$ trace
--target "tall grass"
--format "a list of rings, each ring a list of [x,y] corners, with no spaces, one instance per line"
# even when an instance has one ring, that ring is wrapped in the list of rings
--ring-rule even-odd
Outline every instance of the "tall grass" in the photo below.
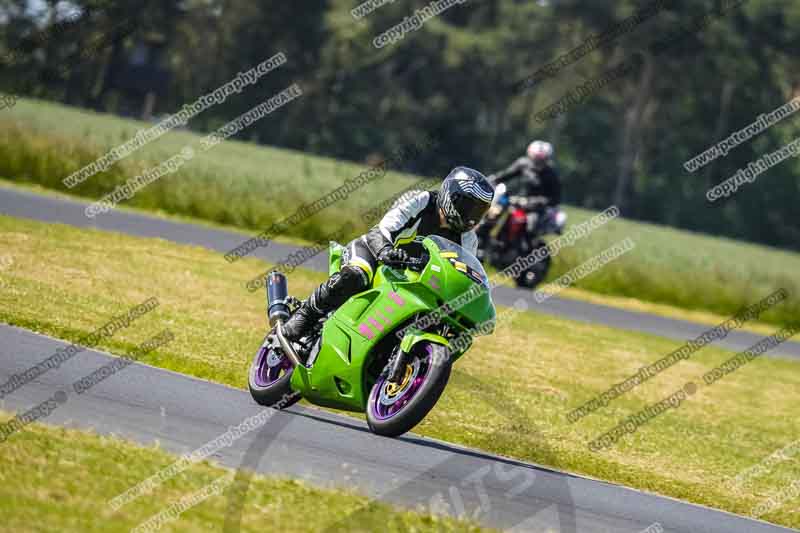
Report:
[[[778,324],[800,323],[800,255],[760,246],[627,220],[615,220],[563,251],[553,261],[552,280],[628,236],[636,243],[636,248],[575,285],[592,291],[730,315],[781,287],[789,290],[789,300],[762,314],[762,321]],[[258,231],[294,212],[302,204],[315,201],[366,168],[355,164],[277,148],[261,147],[244,142],[227,142],[142,190],[128,203],[137,207],[177,214]],[[32,100],[20,100],[15,108],[0,114],[0,176],[90,198],[100,198],[119,184],[177,153],[184,145],[199,143],[199,136],[185,131],[173,132],[69,191],[61,182],[65,177],[104,154],[107,150],[133,137],[137,131],[148,124]],[[288,234],[312,240],[325,237],[348,222],[363,230],[359,214],[382,202],[420,177],[391,172],[290,230]],[[579,223],[595,213],[569,207],[570,224]]]
[[[247,142],[225,142],[137,193],[126,205],[197,218],[258,231],[268,228],[270,224],[291,214],[302,204],[314,201],[366,169],[361,165],[274,148],[260,148]],[[63,186],[62,179],[102,156],[110,149],[134,137],[138,130],[153,125],[37,101],[21,100],[12,113],[0,115],[0,177],[36,184],[59,191],[91,198],[100,198],[128,179],[158,165],[187,145],[198,147],[200,136],[184,131],[170,133],[72,189]],[[331,233],[346,222],[343,212],[350,215],[361,213],[412,183],[418,178],[389,171],[386,176],[366,185],[355,193],[288,231],[289,235],[315,240]]]

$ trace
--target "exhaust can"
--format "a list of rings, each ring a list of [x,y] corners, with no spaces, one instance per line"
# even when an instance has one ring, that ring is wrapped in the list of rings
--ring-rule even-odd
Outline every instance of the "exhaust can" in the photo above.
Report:
[[[268,274],[267,279],[268,315],[270,326],[273,327],[279,322],[284,322],[289,319],[290,315],[289,307],[287,303],[288,291],[287,279],[281,272],[273,271]]]

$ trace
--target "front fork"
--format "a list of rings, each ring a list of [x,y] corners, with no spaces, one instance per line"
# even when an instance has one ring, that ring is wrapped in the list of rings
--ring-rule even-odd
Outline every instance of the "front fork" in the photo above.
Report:
[[[419,343],[425,341],[434,343],[449,347],[449,341],[443,336],[434,333],[418,332],[410,332],[406,334],[400,344],[396,349],[394,356],[390,361],[388,368],[387,380],[391,383],[398,384],[402,381],[411,352],[414,346]]]
[[[405,368],[409,357],[409,353],[405,351],[399,346],[396,346],[395,352],[390,360],[387,378],[387,381],[399,385],[404,375]]]

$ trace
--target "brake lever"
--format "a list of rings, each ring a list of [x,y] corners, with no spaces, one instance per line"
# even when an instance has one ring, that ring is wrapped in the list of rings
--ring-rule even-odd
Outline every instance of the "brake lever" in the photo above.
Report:
[[[429,258],[430,257],[424,256],[423,257],[415,258],[410,259],[410,263],[409,268],[416,271],[420,271],[424,269],[428,262]]]
[[[382,264],[391,268],[400,269],[404,268],[407,264],[407,262],[405,261],[382,261]]]
[[[384,261],[385,265],[395,268],[409,268],[413,270],[420,270],[424,267],[427,262],[427,259],[419,258],[410,258],[403,261]]]

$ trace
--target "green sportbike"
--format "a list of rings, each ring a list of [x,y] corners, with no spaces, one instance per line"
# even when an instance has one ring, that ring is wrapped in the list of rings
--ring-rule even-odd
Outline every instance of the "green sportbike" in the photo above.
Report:
[[[379,435],[395,436],[405,433],[422,421],[436,403],[447,384],[453,363],[471,347],[473,336],[493,332],[496,314],[486,273],[476,257],[456,243],[438,236],[430,236],[416,241],[420,256],[398,263],[382,264],[377,270],[370,288],[354,296],[318,323],[312,333],[301,339],[299,349],[283,337],[281,326],[299,306],[300,301],[288,295],[286,278],[276,271],[267,275],[268,313],[271,329],[251,363],[249,375],[249,387],[254,400],[261,405],[285,408],[303,398],[316,405],[365,413],[370,430]],[[329,253],[330,274],[337,272],[342,264],[343,246],[332,242]]]

